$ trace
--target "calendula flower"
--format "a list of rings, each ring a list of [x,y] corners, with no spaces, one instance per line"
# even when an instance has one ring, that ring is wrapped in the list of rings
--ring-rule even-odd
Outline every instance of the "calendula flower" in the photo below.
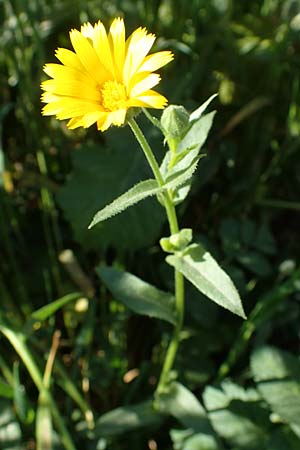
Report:
[[[127,110],[132,107],[165,108],[168,99],[151,89],[159,83],[160,77],[155,71],[165,65],[173,59],[171,51],[161,51],[148,55],[155,40],[155,35],[147,33],[146,29],[141,27],[134,31],[129,38],[125,40],[125,28],[123,19],[117,17],[113,22],[108,33],[100,20],[93,26],[89,23],[84,24],[79,31],[75,29],[71,30],[70,37],[74,52],[63,48],[58,48],[55,55],[62,64],[45,64],[44,70],[52,79],[43,82],[41,86],[44,91],[42,95],[42,101],[47,104],[42,111],[43,115],[55,115],[59,120],[69,119],[67,126],[71,129],[79,127],[88,127],[96,123],[99,130],[104,131],[111,125],[120,126],[125,123]]]

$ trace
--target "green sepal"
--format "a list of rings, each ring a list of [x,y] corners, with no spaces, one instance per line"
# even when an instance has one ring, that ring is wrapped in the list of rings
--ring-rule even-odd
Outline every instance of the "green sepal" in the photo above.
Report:
[[[167,238],[165,237],[160,239],[160,244],[163,250],[168,253],[174,253],[179,251],[183,251],[190,243],[192,240],[193,235],[192,233],[192,229],[186,228],[185,228]]]

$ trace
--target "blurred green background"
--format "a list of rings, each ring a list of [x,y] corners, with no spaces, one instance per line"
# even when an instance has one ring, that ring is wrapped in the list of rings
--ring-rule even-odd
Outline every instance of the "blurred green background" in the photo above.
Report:
[[[14,332],[20,332],[42,374],[51,353],[55,355],[50,390],[78,449],[149,450],[298,450],[300,446],[300,365],[299,361],[300,315],[300,218],[300,0],[137,0],[82,1],[78,0],[1,0],[0,5],[1,33],[0,179],[0,323]],[[163,289],[172,289],[172,274],[164,264],[157,239],[169,233],[162,210],[154,201],[148,201],[90,231],[86,228],[96,210],[150,174],[142,156],[127,128],[113,129],[102,134],[95,129],[69,131],[63,122],[41,116],[40,83],[44,78],[42,65],[55,61],[54,52],[57,47],[70,48],[68,31],[87,21],[92,23],[101,19],[107,27],[115,16],[124,16],[128,35],[141,24],[158,36],[153,50],[171,49],[175,55],[175,60],[163,70],[159,90],[174,104],[183,104],[190,112],[215,92],[219,94],[212,107],[218,112],[205,148],[206,158],[201,161],[189,200],[179,208],[180,225],[193,228],[197,236],[231,275],[240,292],[249,321],[244,322],[212,304],[188,287],[185,335],[176,365],[180,381],[191,389],[206,407],[212,428],[204,439],[187,420],[170,418],[153,421],[139,416],[138,423],[99,425],[95,432],[89,429],[102,414],[121,405],[129,405],[146,400],[153,392],[170,332],[169,326],[148,318],[133,315],[111,296],[97,277],[95,267],[104,262],[129,271]],[[53,449],[62,449],[61,431],[51,432],[51,420],[21,358],[2,334],[0,341],[0,449],[35,449],[35,421],[54,437]],[[160,136],[141,118],[140,123],[161,159],[164,152]],[[36,319],[32,312],[58,299],[67,306]],[[55,354],[55,344],[59,338],[59,347]]]

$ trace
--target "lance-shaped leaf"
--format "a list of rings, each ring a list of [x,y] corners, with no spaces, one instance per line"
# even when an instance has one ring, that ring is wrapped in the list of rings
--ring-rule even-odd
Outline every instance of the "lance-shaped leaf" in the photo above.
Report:
[[[104,208],[97,212],[93,219],[88,228],[90,229],[98,223],[107,219],[125,210],[129,207],[150,196],[152,196],[160,192],[160,189],[155,179],[148,179],[150,180],[145,180],[137,184]]]
[[[98,275],[115,297],[115,298],[137,314],[146,315],[164,320],[172,324],[176,324],[175,301],[174,297],[170,294],[162,291],[129,273],[121,271],[111,267],[103,266],[97,268]]]
[[[79,299],[83,294],[81,293],[75,292],[66,295],[57,300],[54,301],[42,307],[35,311],[31,314],[30,319],[34,319],[36,321],[41,321],[45,320],[51,316],[56,313],[56,311],[60,309],[71,302],[73,302]]]
[[[233,283],[229,277],[218,264],[211,255],[199,244],[192,244],[183,252],[178,252],[173,255],[167,256],[166,261],[180,272],[201,292],[213,301],[221,306],[242,317],[245,318],[245,315],[239,295]]]
[[[198,159],[194,160],[188,169],[180,172],[169,179],[163,186],[159,186],[156,180],[153,179],[145,180],[139,183],[120,196],[111,203],[96,213],[89,227],[91,228],[100,222],[105,220],[123,211],[146,198],[160,193],[169,189],[173,189],[182,185],[190,178],[191,178],[197,166]]]
[[[219,94],[213,94],[213,95],[209,97],[206,101],[190,114],[189,122],[193,122],[197,120],[202,116],[204,112],[210,104],[217,96]]]
[[[215,113],[215,111],[211,112],[202,116],[197,120],[193,122],[191,127],[182,140],[179,145],[177,149],[177,153],[179,154],[189,148],[197,149],[199,151],[203,145],[207,138],[209,132],[211,128],[213,120]]]

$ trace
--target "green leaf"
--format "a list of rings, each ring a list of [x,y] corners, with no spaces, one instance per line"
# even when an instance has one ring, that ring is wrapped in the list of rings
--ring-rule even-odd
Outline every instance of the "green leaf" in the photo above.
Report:
[[[257,233],[256,238],[253,242],[253,245],[258,249],[263,252],[267,254],[272,255],[276,253],[276,242],[268,226],[264,224],[260,228]]]
[[[146,315],[164,320],[174,325],[176,324],[175,299],[171,294],[164,292],[149,284],[143,281],[137,277],[129,273],[120,271],[114,268],[105,266],[99,266],[96,270],[100,278],[116,298],[137,314]]]
[[[13,391],[12,387],[5,382],[0,378],[0,397],[11,398],[9,399],[13,398]]]
[[[225,252],[231,257],[235,257],[237,253],[241,248],[240,239],[240,229],[239,222],[232,218],[226,218],[221,221],[219,232],[220,237],[222,242],[222,246]]]
[[[211,128],[213,122],[214,116],[216,112],[214,110],[213,112],[206,114],[202,116],[197,120],[193,122],[191,127],[182,140],[178,146],[177,151],[178,154],[183,151],[189,148],[195,149],[199,152],[207,138],[209,132]]]
[[[193,122],[197,120],[202,116],[204,112],[210,104],[218,95],[219,94],[212,94],[206,101],[190,114],[190,119],[189,117],[190,122]]]
[[[236,257],[239,262],[245,267],[253,273],[262,277],[270,275],[272,269],[270,264],[265,256],[255,251],[248,250],[244,252],[240,252]]]
[[[27,425],[31,423],[34,417],[34,410],[30,407],[27,393],[25,389],[25,386],[21,383],[19,373],[19,363],[15,361],[13,369],[14,382],[13,384],[14,394],[14,404],[16,412],[18,417],[22,423]]]
[[[190,429],[185,430],[171,430],[170,435],[173,443],[174,449],[179,450],[220,450],[223,448],[214,436],[200,433],[195,433]]]
[[[160,168],[162,174],[167,181],[181,172],[189,170],[190,166],[194,164],[195,160],[200,160],[199,153],[206,139],[212,124],[215,112],[202,116],[199,119],[192,121],[190,128],[178,145],[176,149],[176,153],[169,151],[166,154]],[[187,178],[185,183],[174,188],[173,197],[175,204],[181,203],[189,193],[192,181],[192,178]]]
[[[170,178],[168,182],[162,186],[158,186],[156,180],[149,179],[141,182],[106,206],[101,210],[97,212],[89,226],[91,228],[100,222],[105,220],[123,211],[133,205],[150,196],[161,193],[169,189],[173,189],[184,184],[187,180],[191,178],[197,166],[198,161],[196,160],[188,169],[177,174]]]
[[[100,248],[104,249],[111,245],[116,246],[121,250],[128,249],[135,249],[147,246],[155,241],[159,235],[161,227],[165,220],[162,208],[157,203],[154,199],[149,199],[147,203],[140,204],[126,211],[118,217],[113,217],[109,223],[102,223],[88,231],[88,226],[94,216],[97,212],[144,178],[149,178],[149,169],[143,155],[132,138],[126,132],[126,128],[121,130],[109,133],[118,136],[111,149],[99,146],[86,145],[73,153],[73,171],[70,178],[58,194],[57,198],[66,218],[70,222],[76,239],[87,248]]]
[[[120,213],[125,210],[129,207],[150,196],[153,196],[161,191],[155,179],[148,179],[150,180],[145,180],[139,183],[120,196],[111,203],[105,207],[101,210],[97,212],[93,219],[88,228],[90,229],[98,223]]]
[[[93,431],[96,437],[113,436],[135,429],[142,427],[150,426],[159,423],[163,420],[164,416],[155,411],[153,407],[153,402],[151,400],[131,406],[121,407],[113,410],[101,416],[97,421]]]
[[[0,147],[0,187],[4,186],[3,185],[3,175],[5,167],[4,162],[4,155],[2,150]]]
[[[231,445],[235,445],[239,449],[264,450],[270,433],[269,429],[271,425],[269,421],[269,412],[260,406],[258,394],[252,389],[248,391],[232,383],[224,383],[219,387],[208,386],[205,390],[203,395],[208,414],[214,428],[220,436],[227,440]]]
[[[254,351],[251,360],[251,368],[260,393],[271,408],[273,412],[277,414],[282,420],[292,425],[300,426],[300,363],[299,359],[289,353],[274,347],[264,346]]]
[[[213,433],[209,421],[206,412],[200,402],[191,391],[181,384],[177,382],[172,382],[167,393],[161,393],[158,399],[159,409],[162,413],[171,415],[174,417],[185,426],[194,430],[194,431],[209,434]]]
[[[228,275],[224,272],[211,255],[199,244],[192,244],[183,252],[167,256],[166,261],[184,275],[197,289],[219,305],[244,318],[245,316],[239,295],[234,285]]]
[[[65,305],[82,297],[82,293],[78,293],[74,293],[68,294],[61,298],[51,303],[46,305],[35,311],[31,314],[30,318],[35,320],[36,321],[43,321],[50,317],[51,316],[58,310],[65,306]]]

